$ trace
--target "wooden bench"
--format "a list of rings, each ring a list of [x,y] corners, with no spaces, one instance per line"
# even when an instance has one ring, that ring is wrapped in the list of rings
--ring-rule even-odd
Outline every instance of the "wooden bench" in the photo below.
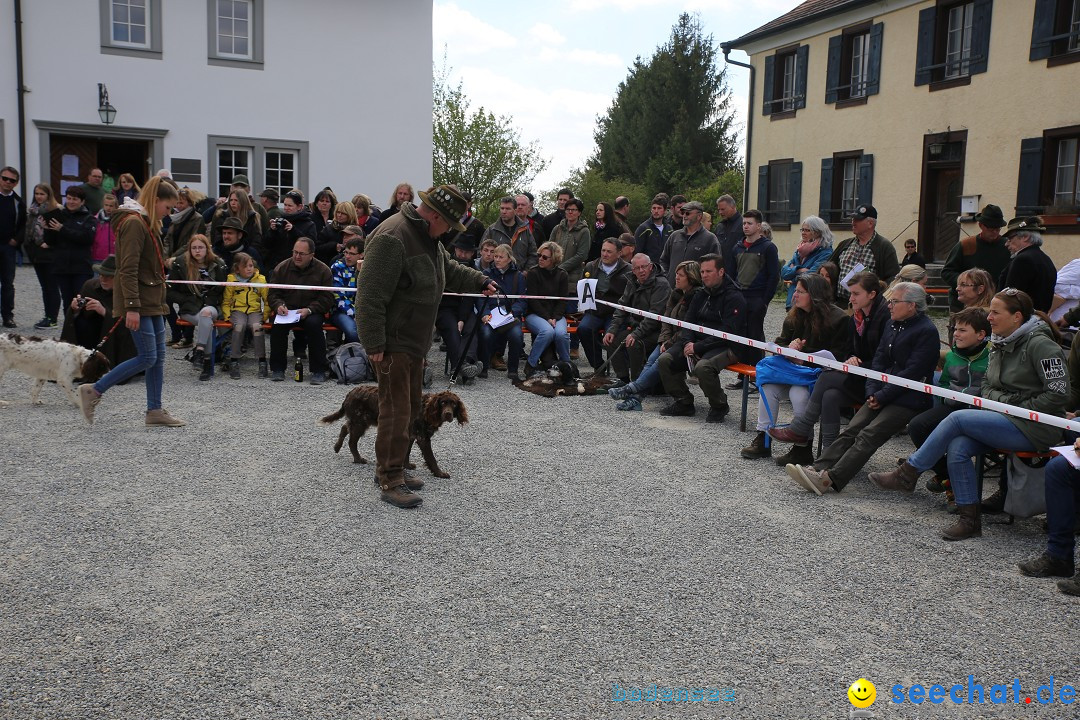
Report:
[[[218,330],[232,330],[232,322],[224,320],[219,320],[213,323],[215,332],[211,333],[211,346],[207,356],[210,360],[210,370],[211,378],[215,373]],[[195,327],[195,325],[184,319],[178,317],[176,323],[178,327]],[[335,331],[340,331],[337,327],[328,323],[324,323],[323,328],[324,332]],[[262,324],[263,329],[268,332],[273,326],[273,322],[267,322]]]
[[[740,431],[745,433],[748,407],[748,402],[751,384],[756,383],[756,366],[740,363],[736,363],[725,367],[725,369],[735,373],[743,379],[740,422]]]

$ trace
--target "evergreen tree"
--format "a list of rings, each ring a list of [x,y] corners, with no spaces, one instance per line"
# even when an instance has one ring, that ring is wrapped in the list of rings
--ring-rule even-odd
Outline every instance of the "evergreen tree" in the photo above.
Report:
[[[717,49],[713,37],[704,35],[699,16],[682,13],[667,42],[658,48],[648,62],[636,59],[626,80],[620,83],[616,96],[606,114],[599,118],[594,136],[597,148],[591,163],[605,176],[644,185],[652,191],[673,193],[691,187],[706,186],[727,170],[739,167],[733,115],[726,80],[726,68],[717,70]]]

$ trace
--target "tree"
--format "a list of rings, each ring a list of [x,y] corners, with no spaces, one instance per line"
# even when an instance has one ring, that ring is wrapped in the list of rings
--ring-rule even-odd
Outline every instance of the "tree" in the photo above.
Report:
[[[704,36],[699,17],[682,13],[667,42],[658,48],[647,63],[638,57],[605,115],[599,118],[594,136],[597,148],[591,162],[606,178],[618,178],[650,188],[654,192],[676,193],[687,188],[705,186],[729,169],[739,168],[730,93],[726,83],[726,68],[717,70],[717,49],[712,36]]]
[[[498,199],[528,185],[548,166],[548,160],[542,157],[537,142],[523,144],[509,117],[495,115],[481,107],[472,112],[461,82],[452,87],[449,83],[449,71],[444,60],[442,69],[433,71],[433,177],[435,184],[455,184],[459,189],[471,193],[474,203],[474,213],[485,223],[493,222],[498,213]]]

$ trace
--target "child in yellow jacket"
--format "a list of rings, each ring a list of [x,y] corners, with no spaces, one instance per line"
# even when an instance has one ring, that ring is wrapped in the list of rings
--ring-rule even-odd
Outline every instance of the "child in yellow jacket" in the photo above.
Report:
[[[258,362],[258,376],[265,379],[268,375],[263,324],[269,320],[270,312],[265,276],[259,272],[252,257],[248,253],[239,252],[234,255],[232,271],[228,276],[228,282],[252,283],[265,285],[262,287],[246,287],[226,286],[222,308],[224,320],[232,322],[232,337],[230,369],[230,378],[237,379],[241,376],[239,366],[245,332],[249,327],[252,331]]]

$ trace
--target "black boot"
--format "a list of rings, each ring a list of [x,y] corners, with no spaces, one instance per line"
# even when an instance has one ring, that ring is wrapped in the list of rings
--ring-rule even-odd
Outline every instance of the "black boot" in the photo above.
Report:
[[[793,445],[791,449],[785,454],[775,458],[776,465],[783,467],[789,464],[798,465],[812,465],[814,459],[812,448],[808,445]]]
[[[211,362],[211,358],[207,357],[203,359],[201,372],[199,376],[199,381],[208,381],[211,377],[212,369]]]

